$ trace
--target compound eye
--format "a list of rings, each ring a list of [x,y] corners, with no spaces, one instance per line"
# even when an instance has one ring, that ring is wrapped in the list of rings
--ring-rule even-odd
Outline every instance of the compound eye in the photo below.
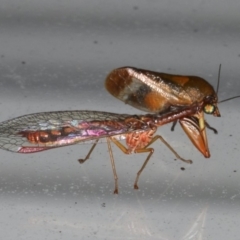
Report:
[[[215,110],[215,106],[210,104],[206,104],[203,109],[206,114],[213,114]]]

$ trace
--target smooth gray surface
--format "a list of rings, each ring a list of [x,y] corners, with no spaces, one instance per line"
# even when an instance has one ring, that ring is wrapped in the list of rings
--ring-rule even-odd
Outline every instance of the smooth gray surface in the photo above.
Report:
[[[151,1],[137,0],[117,1],[41,0],[23,1],[1,0],[0,11],[0,121],[34,112],[77,109],[100,110],[124,113],[140,113],[135,109],[122,103],[108,94],[104,88],[104,77],[114,68],[128,65],[158,71],[201,76],[216,86],[218,67],[222,63],[221,82],[219,92],[219,100],[240,94],[239,70],[240,66],[240,50],[239,46],[240,30],[239,1],[199,0],[169,1]],[[220,104],[221,118],[207,117],[208,122],[219,130],[218,136],[208,131],[209,144],[212,157],[206,160],[191,144],[179,126],[173,134],[168,125],[158,130],[182,157],[193,159],[194,164],[188,165],[175,160],[171,152],[158,142],[154,144],[155,153],[140,179],[138,191],[133,190],[134,177],[146,156],[140,155],[126,156],[113,146],[116,165],[119,178],[120,192],[118,196],[112,194],[113,188],[113,177],[106,144],[100,144],[89,161],[81,166],[76,160],[85,156],[91,145],[77,145],[29,155],[15,154],[1,150],[0,169],[0,224],[1,228],[0,235],[2,239],[152,239],[239,239],[240,212],[240,137],[239,133],[240,99]],[[181,171],[181,166],[187,170]]]

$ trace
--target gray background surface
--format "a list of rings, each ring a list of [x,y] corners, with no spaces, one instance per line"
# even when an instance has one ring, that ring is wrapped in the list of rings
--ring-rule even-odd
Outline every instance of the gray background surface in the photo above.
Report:
[[[19,1],[0,0],[0,120],[3,121],[17,116],[35,112],[63,110],[101,110],[122,113],[139,113],[141,112],[113,98],[104,88],[104,77],[114,68],[128,65],[157,71],[201,76],[209,81],[213,86],[217,86],[217,73],[220,62],[222,66],[219,100],[240,94],[239,70],[240,66],[240,2],[232,0],[227,1],[219,0],[162,0],[81,1],[77,0],[60,1],[54,0],[23,0]],[[76,160],[85,156],[91,145],[77,145],[29,155],[16,154],[0,150],[0,235],[1,239],[170,239],[239,239],[240,212],[240,136],[239,131],[240,99],[220,104],[221,118],[206,117],[209,123],[220,131],[217,136],[208,130],[209,145],[212,157],[206,160],[192,145],[178,125],[174,134],[170,130],[170,126],[160,127],[159,132],[174,148],[183,157],[192,159],[195,164],[187,165],[179,161],[175,161],[171,152],[158,142],[154,144],[155,154],[141,176],[139,184],[140,190],[133,190],[133,183],[137,172],[145,158],[144,154],[127,156],[113,146],[116,165],[119,178],[120,192],[118,196],[112,194],[114,185],[110,162],[106,144],[99,145],[88,162],[81,166]]]

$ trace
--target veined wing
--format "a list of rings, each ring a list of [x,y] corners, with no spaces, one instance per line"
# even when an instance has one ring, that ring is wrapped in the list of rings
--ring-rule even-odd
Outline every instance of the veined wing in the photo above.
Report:
[[[114,96],[124,102],[143,111],[155,113],[160,113],[171,107],[175,107],[175,109],[185,107],[197,102],[201,102],[207,96],[214,96],[217,100],[217,97],[213,88],[206,80],[196,76],[185,76],[162,73],[130,67],[124,67],[115,69],[107,76],[105,84],[106,89]]]
[[[69,145],[88,140],[122,134],[133,130],[131,124],[127,124],[125,120],[132,115],[122,114],[117,114],[105,112],[93,111],[59,111],[57,112],[45,112],[26,115],[9,120],[0,123],[0,148],[10,151],[24,153],[29,153],[41,151],[57,147]]]

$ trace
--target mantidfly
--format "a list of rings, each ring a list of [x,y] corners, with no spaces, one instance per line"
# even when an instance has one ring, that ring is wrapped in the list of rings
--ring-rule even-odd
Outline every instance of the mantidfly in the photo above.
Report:
[[[112,71],[108,76],[106,80],[106,88],[111,94],[127,103],[145,111],[151,112],[151,114],[140,115],[120,114],[97,111],[61,111],[36,113],[22,116],[0,123],[0,148],[10,151],[20,153],[32,153],[93,140],[93,145],[84,159],[79,159],[80,164],[85,162],[90,156],[100,138],[106,138],[115,181],[115,186],[114,193],[118,194],[118,180],[111,145],[111,141],[126,154],[135,153],[149,153],[138,173],[133,187],[138,190],[138,183],[139,177],[155,150],[149,146],[157,140],[161,140],[174,154],[179,159],[187,163],[192,163],[192,160],[187,160],[179,156],[177,152],[159,135],[155,135],[158,127],[171,122],[175,124],[178,121],[192,142],[205,157],[210,157],[205,126],[217,131],[208,125],[204,118],[204,112],[219,117],[220,115],[217,105],[217,95],[212,86],[205,80],[198,77],[173,75],[128,67],[123,67]],[[126,146],[119,142],[121,140],[126,140]],[[237,96],[230,99],[239,97]],[[227,99],[220,102],[229,100]]]

